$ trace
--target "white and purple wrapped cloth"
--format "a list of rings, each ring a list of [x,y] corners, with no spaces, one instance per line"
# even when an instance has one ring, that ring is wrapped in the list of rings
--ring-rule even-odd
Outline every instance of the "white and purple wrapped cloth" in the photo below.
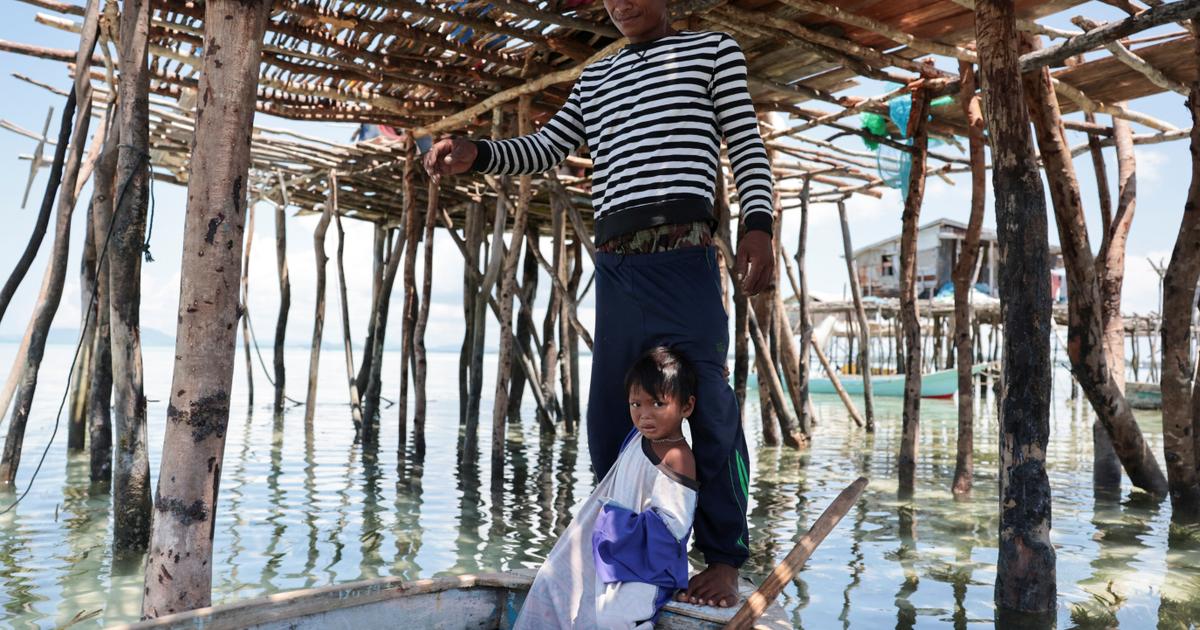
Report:
[[[686,588],[688,575],[687,547],[696,503],[697,484],[662,464],[648,441],[635,431],[626,440],[616,464],[581,507],[540,568],[516,622],[515,629],[550,628],[651,628],[661,607],[677,589]]]

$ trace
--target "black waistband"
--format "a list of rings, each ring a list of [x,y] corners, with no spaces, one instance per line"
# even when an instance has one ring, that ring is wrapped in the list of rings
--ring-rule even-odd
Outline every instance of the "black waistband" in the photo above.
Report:
[[[696,196],[683,196],[642,205],[634,206],[604,213],[595,221],[594,242],[599,245],[615,237],[648,228],[664,225],[686,223],[701,221],[707,222],[715,228],[715,221],[712,202],[704,197]]]

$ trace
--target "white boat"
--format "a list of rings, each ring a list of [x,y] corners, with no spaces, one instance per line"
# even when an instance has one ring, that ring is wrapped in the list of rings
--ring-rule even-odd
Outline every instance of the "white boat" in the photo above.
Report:
[[[533,579],[533,571],[477,574],[406,581],[396,578],[380,578],[339,585],[286,592],[162,617],[121,627],[130,630],[195,629],[214,630],[367,630],[375,628],[438,629],[511,629]],[[722,608],[704,607],[671,601],[664,608],[655,628],[675,630],[713,630],[724,627],[739,607]],[[774,603],[753,627],[775,630],[792,627],[781,607]],[[753,584],[743,579],[741,594],[743,602],[754,590]]]

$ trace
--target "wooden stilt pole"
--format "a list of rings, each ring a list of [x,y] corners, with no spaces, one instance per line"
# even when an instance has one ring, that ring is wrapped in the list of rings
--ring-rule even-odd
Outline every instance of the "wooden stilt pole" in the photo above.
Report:
[[[78,108],[74,107],[73,99],[69,96],[67,109],[74,110],[73,134],[68,130],[62,141],[70,140],[64,160],[61,185],[57,200],[54,242],[27,333],[29,342],[20,365],[14,366],[15,392],[8,429],[0,462],[0,489],[13,488],[20,460],[25,427],[31,408],[49,329],[60,302],[65,278],[70,235],[70,225],[75,202],[76,184],[91,118],[91,83],[85,79],[78,79],[70,93],[78,98]],[[90,3],[77,60],[90,59],[97,35],[97,7]]]
[[[748,298],[739,282],[735,277],[732,282],[733,288],[734,334],[734,354],[733,385],[741,416],[745,417],[745,404],[750,367],[749,354],[750,337],[748,311],[750,307]],[[724,205],[728,206],[729,192],[729,184],[723,170],[718,170],[719,177],[717,189]],[[769,398],[760,395],[760,405],[768,406]],[[727,220],[723,232],[727,235],[731,230]],[[736,231],[741,232],[741,219],[739,215]]]
[[[393,235],[393,244],[384,271],[377,302],[373,312],[374,326],[374,335],[370,349],[370,370],[367,380],[367,388],[363,404],[363,425],[362,440],[365,445],[378,446],[379,411],[382,385],[383,351],[386,334],[391,294],[398,271],[405,242],[405,229],[401,228]]]
[[[356,436],[361,436],[363,424],[362,406],[355,371],[348,303],[344,258],[345,235],[341,218],[341,212],[338,203],[338,187],[336,171],[330,171],[330,202],[338,236],[338,246],[336,256],[336,263],[338,275],[341,312],[343,346],[352,420]]]
[[[290,306],[290,282],[287,263],[286,246],[286,209],[289,204],[289,198],[285,182],[279,174],[280,191],[282,198],[281,202],[275,205],[276,256],[280,295],[280,301],[274,340],[274,394],[273,411],[276,416],[280,416],[284,411],[285,387],[285,358],[286,329]]]
[[[928,92],[923,88],[919,88],[913,93],[908,136],[912,138],[911,168],[904,208],[901,246],[900,312],[906,346],[904,403],[902,417],[902,436],[898,463],[899,491],[902,497],[911,497],[914,489],[920,421],[920,407],[922,364],[922,342],[916,290],[917,260],[917,232],[924,192],[928,135],[927,130]]]
[[[999,552],[994,597],[998,609],[1049,615],[1056,607],[1055,551],[1049,538],[1051,507],[1049,481],[1044,467],[1049,425],[1050,392],[1047,384],[1051,366],[1049,338],[1052,320],[1049,286],[1048,242],[1045,201],[1032,141],[1019,70],[1017,35],[1013,3],[1006,0],[976,0],[976,29],[982,93],[992,159],[998,239],[1000,247],[999,292],[1003,301],[1004,350],[1001,393],[1000,502]]]
[[[404,253],[404,264],[402,286],[404,294],[401,335],[400,380],[399,396],[397,400],[398,414],[398,452],[402,454],[406,451],[408,423],[408,400],[410,367],[415,365],[414,336],[419,298],[415,279],[417,247],[422,231],[422,217],[417,204],[416,164],[417,158],[415,139],[406,135],[404,144],[405,158],[403,173],[403,182],[406,241]]]
[[[372,372],[371,367],[374,355],[374,342],[376,330],[377,319],[374,315],[380,307],[380,298],[382,294],[386,267],[385,253],[391,250],[387,246],[387,239],[390,234],[389,228],[383,224],[377,224],[374,229],[371,313],[368,324],[368,330],[364,348],[363,360],[358,370],[356,380],[356,389],[360,392],[366,392],[370,386],[370,380]]]
[[[94,313],[94,304],[87,299],[96,294],[96,251],[92,217],[92,207],[90,203],[87,212],[83,255],[80,267],[80,295],[85,296],[81,301],[81,332],[82,344],[78,358],[70,375],[67,444],[68,451],[82,451],[86,446],[87,424],[87,403],[89,396],[92,353],[95,345],[96,323]],[[102,142],[102,138],[97,138],[97,142]]]
[[[1049,70],[1043,69],[1024,76],[1025,94],[1050,188],[1068,278],[1069,300],[1068,346],[1072,369],[1091,405],[1112,439],[1114,448],[1132,483],[1153,495],[1166,497],[1167,482],[1142,433],[1107,361],[1103,333],[1101,289],[1089,240],[1070,150],[1066,143],[1057,100],[1050,82]],[[1027,46],[1035,48],[1037,41],[1029,38]]]
[[[61,117],[54,157],[50,165],[50,170],[41,206],[30,239],[0,292],[0,320],[2,320],[12,299],[36,257],[45,236],[49,221],[55,207],[56,194],[60,187],[66,154],[72,136],[73,122],[79,100],[76,93],[73,89],[68,95]],[[7,400],[5,405],[0,408],[0,415],[7,410]]]
[[[525,252],[522,258],[522,276],[518,292],[520,308],[516,320],[516,345],[521,351],[515,354],[511,368],[512,376],[508,406],[508,422],[519,424],[521,419],[520,409],[526,384],[526,376],[520,365],[524,354],[534,355],[531,346],[530,339],[533,332],[532,305],[536,297],[538,273],[538,260],[532,251],[538,247],[539,231],[535,224],[530,223],[526,226],[525,245]]]
[[[261,48],[271,3],[253,0],[208,0],[205,4],[203,65],[200,77],[197,125],[191,161],[183,248],[182,275],[176,355],[150,546],[146,564],[143,616],[151,618],[211,604],[212,539],[229,407],[229,389],[232,379],[238,297],[234,289],[240,276],[240,258],[246,197],[243,192],[250,162],[250,141]]]
[[[326,297],[326,271],[328,260],[325,250],[325,240],[332,214],[332,189],[337,183],[331,174],[327,183],[328,190],[326,202],[314,231],[313,239],[316,268],[316,292],[315,296],[313,334],[310,349],[310,357],[304,419],[306,432],[312,431],[317,399],[320,354],[324,328]]]
[[[779,446],[782,440],[779,424],[776,419],[775,401],[771,397],[770,378],[778,378],[771,354],[759,348],[756,339],[755,344],[755,369],[758,375],[759,404],[760,408],[760,422],[762,433],[762,438],[764,446]],[[759,297],[749,298],[750,313],[752,312],[756,321],[772,322],[770,311],[772,304]]]
[[[500,307],[499,324],[501,330],[498,359],[498,371],[495,390],[492,431],[492,475],[495,480],[503,475],[505,459],[505,428],[511,371],[511,361],[515,353],[514,340],[511,333],[513,320],[513,300],[516,290],[516,270],[527,221],[529,200],[531,195],[531,177],[524,175],[519,178],[519,189],[517,206],[515,210],[510,242],[504,257],[497,301]],[[518,135],[529,133],[529,118],[530,96],[521,96],[518,108]]]
[[[466,213],[463,231],[464,246],[463,251],[464,263],[463,290],[464,337],[460,351],[459,368],[459,428],[465,426],[470,395],[471,369],[471,352],[475,335],[474,324],[474,311],[478,293],[477,280],[483,273],[479,270],[480,246],[483,236],[483,214],[475,204],[471,204]],[[448,224],[446,230],[454,230]]]
[[[810,375],[810,349],[814,342],[806,269],[806,255],[809,220],[809,201],[811,185],[811,177],[805,177],[800,196],[800,225],[796,255],[796,281],[792,284],[799,305],[798,312],[800,332],[797,394],[804,402],[804,406],[796,411],[801,431],[806,435],[810,435],[815,424],[815,416],[811,411],[811,403],[809,399]],[[790,262],[781,245],[779,249],[790,279],[793,275]]]
[[[952,273],[954,285],[954,348],[956,352],[957,386],[958,391],[956,461],[952,490],[956,496],[970,493],[973,482],[973,439],[974,402],[972,340],[979,341],[979,321],[972,316],[970,296],[979,258],[981,232],[986,201],[985,138],[980,95],[976,93],[976,81],[974,65],[961,61],[958,71],[962,81],[962,108],[968,122],[968,137],[972,192],[970,214],[966,233],[958,259]]]
[[[548,392],[554,390],[554,384],[560,361],[562,345],[556,342],[558,323],[557,317],[562,310],[563,296],[568,278],[566,248],[566,217],[567,209],[560,204],[552,204],[551,228],[550,237],[552,249],[550,274],[558,280],[550,287],[550,294],[542,327],[543,351],[541,359],[542,389]],[[562,417],[562,410],[540,409],[538,414],[540,431],[545,435],[554,434],[556,421]]]
[[[565,406],[567,410],[565,427],[567,434],[573,434],[581,422],[581,391],[580,386],[581,372],[579,366],[579,345],[580,335],[576,328],[566,325],[568,312],[559,316],[560,328],[565,340],[559,342],[565,344],[567,361],[562,372],[564,386],[569,386],[569,400]],[[564,310],[568,308],[567,301],[574,302],[582,280],[583,252],[588,249],[584,244],[590,244],[585,235],[577,233],[571,245],[570,256],[573,262],[572,271],[569,277],[563,305]],[[564,399],[567,399],[568,392],[564,392]]]
[[[809,435],[801,430],[798,415],[804,412],[808,397],[802,396],[799,371],[800,354],[797,345],[782,297],[780,278],[783,272],[781,266],[775,265],[775,277],[769,288],[756,296],[756,300],[769,301],[772,318],[771,331],[775,341],[776,358],[784,379],[794,412],[794,414],[778,415],[779,428],[784,444],[792,448],[802,448]],[[773,224],[775,228],[772,235],[773,247],[778,252],[782,249],[781,237],[783,221],[781,197],[780,191],[775,189],[773,201],[774,215]],[[785,424],[793,419],[796,424]]]
[[[859,342],[858,365],[863,380],[864,396],[865,423],[867,432],[874,432],[875,428],[873,391],[871,382],[870,345],[870,338],[866,313],[863,305],[861,291],[844,201],[838,201],[838,207],[842,233],[844,252],[850,287],[858,329]]]
[[[89,478],[93,492],[101,495],[111,490],[113,429],[111,419],[111,402],[113,378],[110,339],[109,277],[106,257],[99,255],[109,234],[116,193],[116,172],[117,149],[120,139],[120,128],[114,125],[115,109],[110,102],[109,120],[103,146],[95,167],[92,203],[92,235],[97,252],[95,315],[96,329],[91,367],[91,388],[88,405],[89,461]]]
[[[246,226],[244,230],[245,240],[242,266],[240,316],[245,365],[245,373],[247,381],[247,407],[252,411],[254,407],[254,364],[251,346],[250,317],[248,304],[249,296],[249,274],[251,250],[254,232],[254,214],[255,202],[247,203],[247,213]]]
[[[1196,363],[1191,353],[1195,288],[1200,280],[1200,80],[1191,84],[1187,102],[1193,125],[1190,134],[1191,180],[1175,245],[1163,279],[1163,298],[1161,331],[1163,366],[1161,385],[1163,404],[1163,445],[1172,502],[1172,519],[1181,522],[1194,522],[1200,519],[1200,481],[1196,476],[1197,438],[1195,431],[1200,428],[1200,415],[1195,413],[1198,392],[1194,389],[1193,376]]]
[[[434,255],[434,229],[438,210],[439,192],[438,183],[431,179],[428,184],[427,193],[427,207],[424,222],[422,284],[419,309],[417,314],[414,331],[414,356],[415,360],[414,379],[416,397],[414,413],[414,449],[418,458],[423,458],[426,450],[425,430],[427,415],[427,395],[426,386],[428,366],[425,342],[425,334],[429,317],[432,283]]]

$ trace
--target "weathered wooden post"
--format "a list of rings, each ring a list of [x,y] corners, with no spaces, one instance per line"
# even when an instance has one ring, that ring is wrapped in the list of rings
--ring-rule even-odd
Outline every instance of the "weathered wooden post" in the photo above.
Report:
[[[533,331],[532,306],[536,297],[538,274],[538,266],[537,259],[532,250],[539,247],[540,234],[537,225],[532,222],[526,225],[525,252],[522,258],[522,276],[518,292],[519,311],[516,317],[516,346],[518,350],[514,355],[511,367],[512,377],[508,407],[508,423],[520,423],[520,409],[523,399],[526,382],[526,376],[521,366],[522,352],[531,356],[538,356],[538,349],[531,346],[531,339]]]
[[[203,56],[194,145],[191,161],[182,263],[182,273],[175,363],[149,552],[146,565],[143,616],[155,617],[211,604],[212,536],[228,416],[235,349],[240,261],[250,148],[261,46],[271,4],[263,0],[208,0],[205,4]]]
[[[432,283],[434,252],[434,230],[437,220],[439,193],[438,183],[430,178],[427,189],[427,207],[424,221],[423,248],[423,266],[420,304],[414,327],[414,383],[416,396],[414,414],[414,447],[417,458],[423,458],[426,448],[425,431],[427,411],[427,394],[426,390],[427,370],[427,358],[425,342],[425,333],[429,317]]]
[[[374,322],[372,342],[370,346],[370,366],[363,406],[363,424],[362,440],[365,445],[376,445],[378,437],[379,405],[381,397],[384,342],[386,333],[391,295],[399,268],[405,241],[405,229],[401,228],[394,235],[393,244],[384,269],[383,277],[372,314]]]
[[[568,434],[574,434],[581,421],[581,371],[579,367],[579,334],[570,324],[567,318],[568,300],[573,304],[579,292],[582,276],[583,244],[588,237],[580,231],[574,236],[569,253],[573,263],[571,275],[568,279],[566,298],[563,304],[564,311],[560,318],[561,331],[565,333],[560,341],[566,350],[565,355],[567,361],[560,372],[564,388],[563,399],[565,414],[564,428]]]
[[[559,286],[565,288],[568,275],[566,249],[566,218],[567,208],[552,198],[551,224],[550,237],[552,250],[551,261],[552,273],[559,281],[552,284],[542,327],[543,351],[541,359],[542,381],[542,391],[553,392],[555,387],[554,381],[558,370],[562,346],[556,342],[558,319],[564,299]],[[551,417],[551,409],[539,409],[538,415],[541,434],[549,435],[554,433],[556,418]],[[558,416],[562,417],[562,410],[558,409]]]
[[[344,259],[345,233],[343,228],[338,200],[338,187],[336,171],[330,170],[330,194],[328,202],[331,206],[338,235],[338,244],[336,256],[341,312],[343,349],[352,419],[356,435],[361,437],[363,424],[362,406],[355,371],[351,332],[350,328]]]
[[[968,125],[969,156],[971,172],[971,206],[966,234],[952,276],[954,287],[954,345],[956,352],[957,386],[958,392],[956,462],[951,491],[956,495],[965,495],[971,491],[973,480],[973,409],[974,403],[972,338],[978,339],[978,321],[973,317],[970,296],[979,257],[979,246],[986,200],[986,179],[984,126],[980,95],[976,93],[977,85],[974,66],[968,62],[959,62],[959,73],[962,83],[960,100]]]
[[[1101,293],[1069,147],[1066,143],[1058,104],[1047,68],[1024,76],[1025,94],[1050,188],[1068,279],[1068,353],[1074,375],[1112,440],[1114,448],[1133,484],[1158,497],[1165,497],[1167,493],[1166,479],[1143,437],[1130,408],[1107,361],[1102,318]],[[1030,40],[1029,47],[1035,47],[1038,41]]]
[[[399,396],[397,400],[398,414],[398,452],[404,454],[407,442],[409,376],[411,367],[415,367],[414,345],[414,332],[419,304],[415,277],[417,246],[423,228],[417,203],[416,168],[417,155],[415,139],[406,133],[404,140],[403,190],[406,240],[404,254],[404,265],[402,285],[404,296],[402,316]]]
[[[512,359],[516,352],[512,331],[513,315],[513,300],[516,290],[516,270],[526,226],[531,189],[531,177],[523,174],[519,179],[519,192],[511,232],[511,238],[504,255],[498,295],[500,335],[497,374],[494,402],[492,432],[492,474],[494,479],[503,474],[505,458],[505,431]],[[530,96],[524,95],[519,99],[518,112],[518,135],[524,135],[530,132]],[[493,247],[499,247],[503,241],[498,241]]]
[[[274,394],[273,411],[277,417],[283,413],[286,395],[285,390],[285,359],[286,329],[290,306],[290,295],[291,291],[287,260],[286,227],[286,208],[290,205],[286,182],[280,173],[279,180],[281,199],[275,206],[276,263],[279,281],[280,301],[275,331],[273,360],[274,364]]]
[[[241,281],[241,298],[240,309],[241,331],[242,336],[247,384],[247,408],[253,411],[254,403],[254,364],[251,346],[250,315],[248,308],[249,292],[249,273],[251,249],[253,240],[254,226],[254,211],[255,203],[252,199],[247,205],[247,217],[244,230],[245,236]]]
[[[866,431],[874,433],[875,427],[873,392],[871,381],[870,340],[867,317],[863,304],[861,291],[849,228],[844,199],[837,202],[841,227],[845,259],[858,330],[859,343],[858,364],[863,381]]]
[[[465,426],[470,393],[471,371],[471,352],[475,335],[474,328],[474,313],[478,290],[476,286],[477,280],[481,275],[478,264],[480,256],[480,246],[483,238],[482,213],[475,204],[469,204],[466,210],[463,228],[464,249],[463,298],[464,334],[459,360],[459,428]],[[446,229],[451,230],[451,225],[445,225]],[[543,373],[546,367],[543,363]]]
[[[111,420],[111,401],[113,378],[110,339],[110,314],[107,257],[97,257],[95,310],[96,331],[92,356],[88,410],[88,426],[90,471],[89,475],[92,490],[98,494],[110,491],[112,479],[112,453],[113,431]],[[115,126],[115,109],[110,105],[108,130],[94,172],[92,207],[92,236],[98,252],[102,250],[108,237],[116,191],[115,170],[121,128]]]
[[[1045,468],[1045,452],[1049,430],[1051,305],[1049,291],[1048,234],[1044,193],[1033,148],[1020,74],[1013,0],[976,0],[976,29],[984,107],[987,112],[1001,265],[999,279],[1004,331],[1003,400],[1001,408],[999,553],[994,598],[1001,615],[1006,611],[1050,614],[1056,607],[1055,552],[1049,537],[1051,520],[1050,486]]]
[[[907,136],[911,137],[911,166],[907,195],[902,216],[900,314],[906,347],[904,400],[902,416],[902,435],[898,465],[900,495],[910,498],[914,488],[920,421],[920,405],[922,366],[922,343],[916,291],[918,222],[924,194],[928,137],[927,115],[929,98],[927,90],[920,86],[911,94],[912,105]]]
[[[776,264],[775,269],[775,280],[764,293],[771,300],[772,326],[772,333],[780,371],[783,376],[795,414],[776,416],[780,423],[779,428],[784,444],[792,448],[801,448],[809,433],[801,431],[798,415],[804,410],[807,404],[807,398],[801,396],[799,368],[800,354],[787,313],[786,306],[782,298],[782,284],[780,280],[784,273],[784,266]],[[777,189],[773,192],[774,226],[772,237],[774,251],[782,250],[781,236],[783,221],[782,193]]]
[[[1163,408],[1163,444],[1172,508],[1172,519],[1180,522],[1193,522],[1200,519],[1200,485],[1197,478],[1196,455],[1200,416],[1193,415],[1193,404],[1197,393],[1193,388],[1194,363],[1191,357],[1192,324],[1197,284],[1200,280],[1200,80],[1191,84],[1187,102],[1193,125],[1190,133],[1191,181],[1174,249],[1163,279],[1163,298],[1161,331],[1163,366],[1161,385]],[[1196,51],[1200,55],[1200,39]]]
[[[758,375],[757,383],[760,412],[760,422],[763,444],[767,446],[778,446],[781,442],[780,426],[787,420],[776,420],[777,411],[769,387],[770,377],[778,378],[771,354],[759,348],[753,336],[754,327],[751,327],[751,338],[755,344],[755,369]],[[771,304],[760,295],[748,299],[749,308],[748,312],[758,322],[772,322]],[[781,414],[786,415],[784,410]]]
[[[809,219],[809,200],[811,185],[811,177],[804,177],[800,198],[800,225],[797,250],[795,255],[798,290],[796,296],[798,303],[798,315],[800,332],[799,355],[799,368],[797,394],[804,402],[804,406],[796,411],[801,431],[811,435],[814,418],[810,412],[811,406],[809,402],[810,366],[810,349],[813,343],[813,328],[809,301],[806,266],[805,262]],[[789,263],[785,254],[784,263]]]
[[[110,336],[113,384],[112,420],[116,447],[113,482],[114,502],[114,547],[116,551],[145,549],[150,535],[150,475],[140,335],[141,266],[144,244],[150,185],[149,144],[149,76],[148,53],[151,13],[150,0],[124,0],[121,13],[120,95],[117,123],[121,130],[116,166],[117,198],[112,217],[109,270]]]
[[[325,317],[326,295],[326,271],[328,260],[325,250],[325,240],[332,214],[332,204],[330,200],[333,194],[331,189],[327,194],[327,199],[313,234],[314,253],[316,266],[314,315],[306,398],[304,421],[306,431],[311,431],[314,418],[317,399],[319,364]],[[330,189],[337,184],[331,175],[326,186]]]
[[[61,300],[66,272],[71,220],[76,199],[75,194],[80,165],[86,144],[92,109],[90,80],[82,75],[75,82],[66,109],[74,112],[73,133],[68,132],[69,145],[66,149],[55,215],[54,240],[41,287],[27,331],[27,344],[22,362],[19,357],[12,374],[15,390],[11,416],[0,462],[0,489],[13,489],[20,460],[25,427],[31,408],[50,326]],[[97,38],[98,8],[89,3],[76,62],[84,64],[91,55]],[[59,141],[67,144],[66,137]]]
[[[356,380],[356,389],[361,393],[365,393],[369,387],[369,380],[371,376],[371,367],[374,354],[374,344],[377,321],[375,314],[380,305],[378,297],[382,294],[387,262],[384,255],[391,249],[388,243],[388,238],[393,234],[386,220],[375,225],[373,233],[373,256],[371,306],[367,335],[364,343],[363,360],[358,369]]]
[[[95,299],[97,285],[96,268],[97,261],[92,212],[94,208],[89,204],[85,220],[84,253],[80,262],[81,328],[81,345],[78,357],[70,374],[67,443],[68,451],[81,451],[86,447],[87,424],[87,402],[89,398],[91,366],[96,334]],[[98,134],[95,143],[103,143],[103,137]]]

